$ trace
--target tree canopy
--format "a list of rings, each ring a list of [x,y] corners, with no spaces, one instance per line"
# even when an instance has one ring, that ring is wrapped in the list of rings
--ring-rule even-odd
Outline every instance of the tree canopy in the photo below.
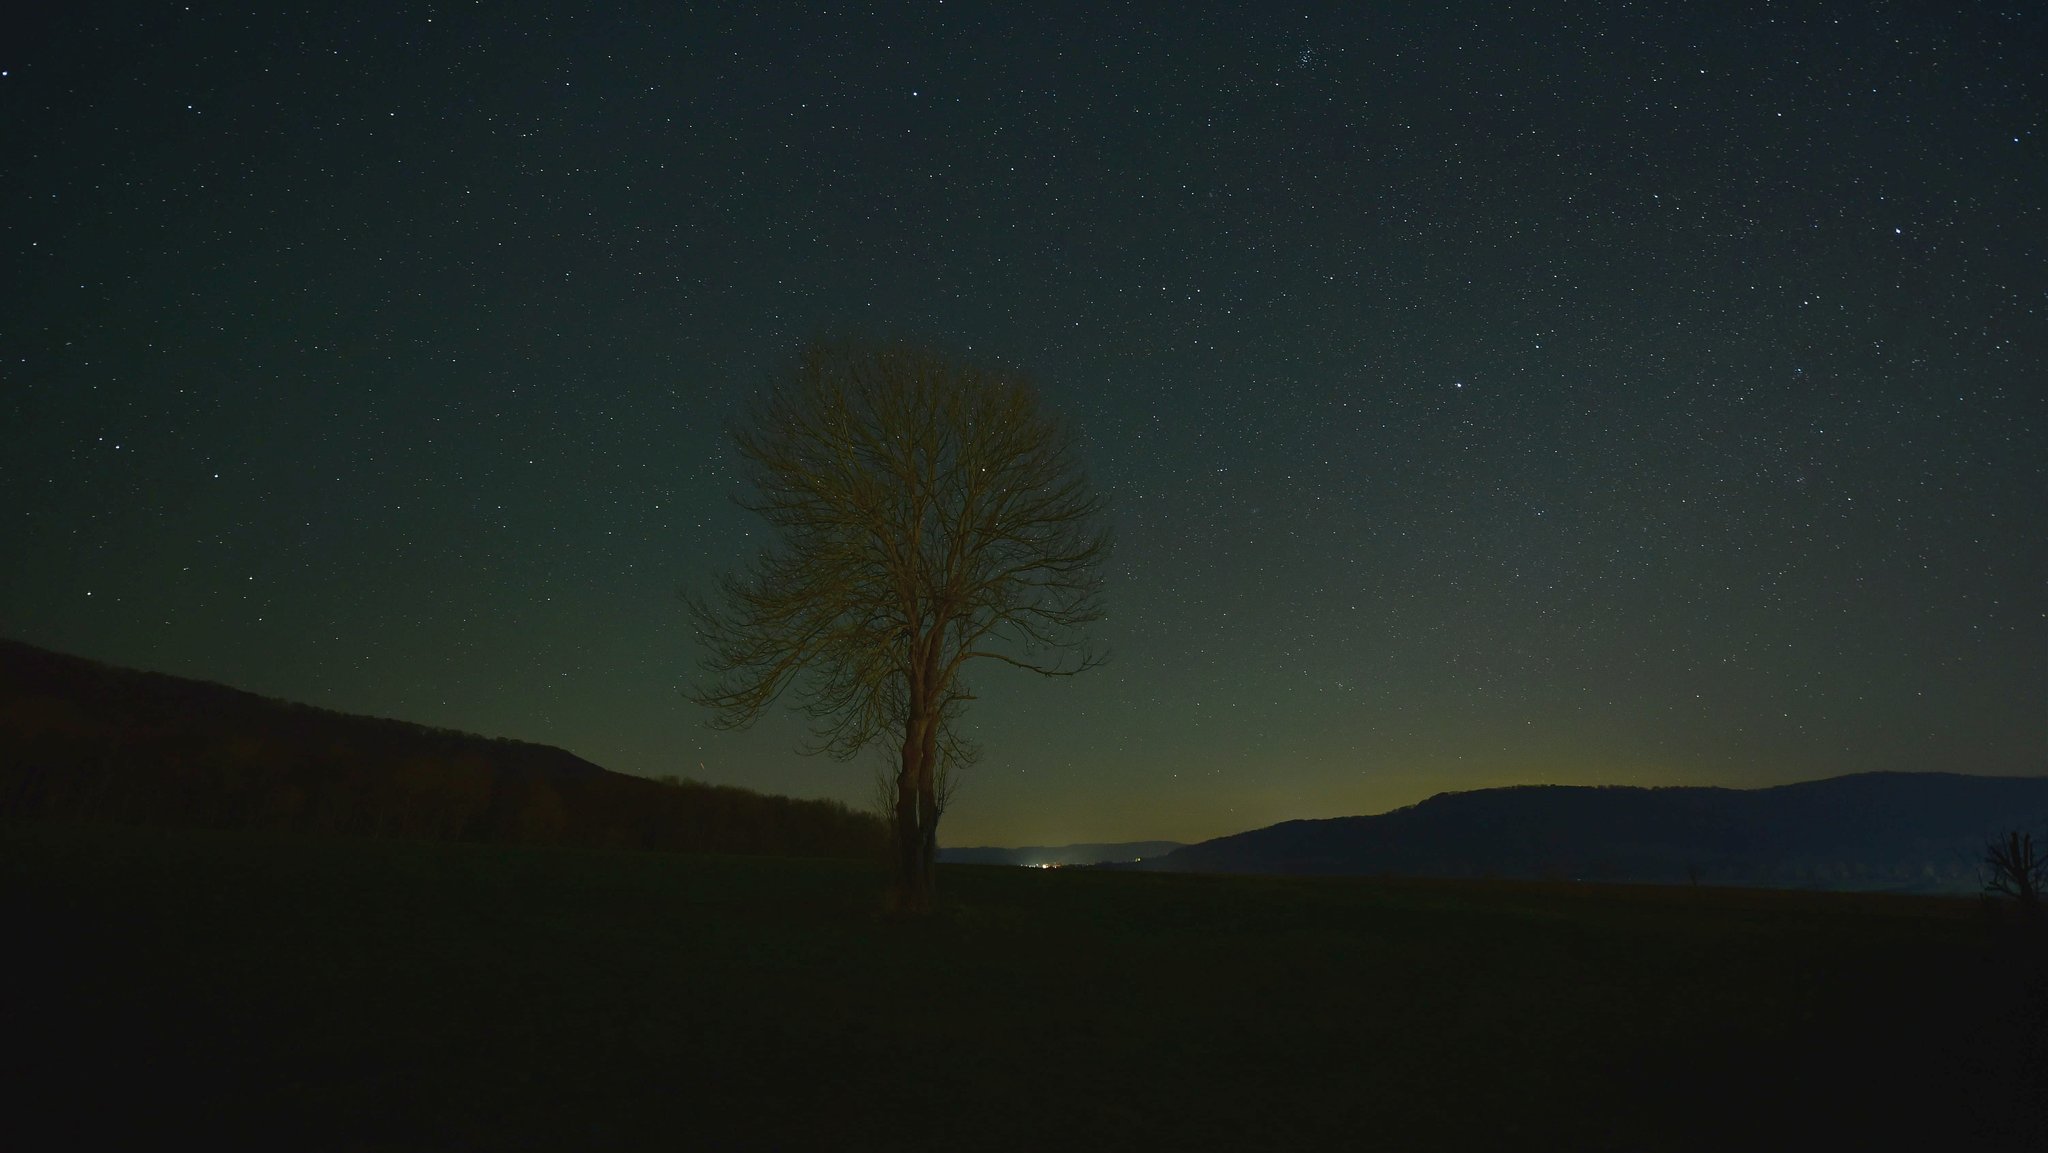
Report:
[[[975,660],[1049,676],[1071,676],[1100,664],[1085,627],[1102,618],[1101,567],[1109,546],[1100,504],[1080,463],[1071,426],[1049,413],[1029,381],[911,344],[814,343],[731,431],[742,465],[740,504],[769,523],[771,540],[746,569],[723,576],[714,599],[691,599],[708,677],[692,693],[722,727],[749,726],[787,691],[812,721],[809,750],[847,759],[885,739],[900,743],[894,812],[902,900],[913,911],[928,907],[944,773],[977,755],[955,723],[972,695],[963,674]]]

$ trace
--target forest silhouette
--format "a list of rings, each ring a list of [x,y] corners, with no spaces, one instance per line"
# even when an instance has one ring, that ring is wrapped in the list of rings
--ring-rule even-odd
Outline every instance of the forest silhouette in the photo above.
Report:
[[[878,858],[887,833],[881,820],[832,801],[804,800],[673,778],[659,781],[609,771],[557,748],[314,708],[205,682],[104,664],[0,639],[0,815],[15,820],[252,829],[315,835],[667,850],[681,852]]]

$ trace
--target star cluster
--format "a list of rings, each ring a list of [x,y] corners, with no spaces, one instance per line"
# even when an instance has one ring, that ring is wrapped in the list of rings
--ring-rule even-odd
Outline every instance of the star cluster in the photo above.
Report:
[[[210,5],[53,13],[0,48],[0,486],[0,632],[54,647],[326,705],[559,744],[612,768],[864,801],[869,770],[796,758],[794,722],[715,734],[680,696],[697,655],[676,595],[752,551],[760,529],[731,507],[723,422],[814,333],[910,334],[1032,373],[1080,428],[1117,537],[1103,634],[1114,663],[1074,682],[983,675],[973,726],[988,750],[947,818],[949,843],[1201,838],[1287,818],[1376,811],[1442,790],[1531,781],[1760,784],[1871,769],[2048,771],[2048,399],[2047,25],[2025,8],[1879,9],[1806,1],[1766,6],[1191,6],[1157,18],[1096,5],[907,4],[804,14],[758,5],[369,5],[272,15]]]

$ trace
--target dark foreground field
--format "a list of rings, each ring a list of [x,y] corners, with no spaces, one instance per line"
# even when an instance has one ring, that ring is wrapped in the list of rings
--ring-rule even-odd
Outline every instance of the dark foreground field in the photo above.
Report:
[[[925,925],[879,918],[880,873],[844,863],[383,842],[299,842],[223,834],[0,828],[8,1149],[156,1146],[210,1136],[212,1148],[1432,1148],[1848,1148],[1874,1141],[1967,1149],[2023,1148],[2043,1134],[2042,1006],[2017,950],[1970,900],[1447,882],[1269,880],[960,867],[941,870],[949,914]]]

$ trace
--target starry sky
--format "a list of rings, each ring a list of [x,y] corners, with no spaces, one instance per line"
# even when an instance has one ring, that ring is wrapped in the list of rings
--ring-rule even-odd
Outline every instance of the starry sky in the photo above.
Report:
[[[1017,5],[381,4],[270,11],[207,3],[50,6],[0,44],[0,635],[326,706],[557,744],[608,767],[866,803],[874,765],[797,757],[795,718],[720,734],[681,695],[699,656],[679,596],[754,550],[760,529],[733,507],[725,422],[815,334],[910,336],[1031,374],[1079,430],[1118,543],[1107,581],[1109,666],[1070,681],[983,672],[968,730],[987,746],[940,830],[943,844],[1204,838],[1293,818],[1377,812],[1443,791],[1525,782],[1761,785],[1871,769],[2048,772],[2048,9],[2015,4]]]

